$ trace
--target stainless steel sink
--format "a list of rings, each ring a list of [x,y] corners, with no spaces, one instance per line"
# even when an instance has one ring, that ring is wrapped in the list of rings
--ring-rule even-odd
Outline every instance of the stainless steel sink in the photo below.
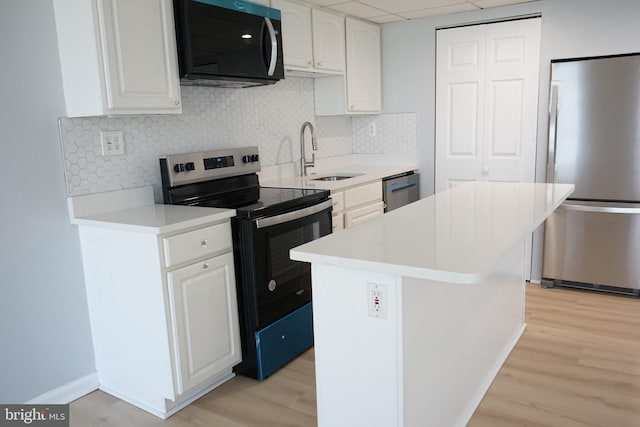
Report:
[[[336,174],[315,178],[311,178],[311,180],[326,181],[337,181],[351,178],[363,175],[364,174],[358,173],[354,174]]]

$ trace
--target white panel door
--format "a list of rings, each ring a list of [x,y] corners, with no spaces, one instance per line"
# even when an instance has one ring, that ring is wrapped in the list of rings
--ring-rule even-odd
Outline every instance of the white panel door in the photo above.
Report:
[[[439,30],[437,36],[436,129],[436,191],[441,191],[461,182],[477,180],[534,182],[537,117],[539,60],[540,18],[515,21]]]
[[[485,116],[483,174],[485,178],[492,181],[533,182],[535,178],[535,157],[536,149],[539,66],[540,19],[528,19],[516,21],[506,22],[486,26],[487,38]]]
[[[172,2],[168,0],[98,0],[98,18],[100,25],[105,74],[107,108],[116,113],[125,113],[130,110],[143,113],[181,112],[180,93]]]
[[[176,384],[178,393],[182,394],[201,383],[231,369],[236,364],[241,360],[239,329],[233,259],[232,253],[228,253],[168,273],[168,285],[174,348]]]
[[[437,34],[436,121],[436,140],[435,191],[441,191],[463,182],[480,180],[522,182],[533,182],[535,178],[540,37],[540,18],[529,19],[440,30]],[[525,246],[525,272],[527,279],[530,274],[531,238]]]
[[[486,32],[484,26],[472,26],[438,31],[437,36],[437,44],[436,131],[436,178],[436,191],[442,191],[460,183],[479,180],[483,161],[483,148],[482,141],[483,135],[485,82],[485,44]]]

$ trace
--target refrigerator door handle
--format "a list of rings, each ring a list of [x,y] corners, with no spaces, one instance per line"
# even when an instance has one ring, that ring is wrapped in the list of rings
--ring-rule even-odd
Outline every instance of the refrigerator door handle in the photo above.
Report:
[[[603,206],[585,205],[564,203],[560,206],[567,210],[600,213],[609,213],[632,214],[640,214],[640,207],[631,207],[609,206]]]
[[[556,155],[557,135],[558,113],[558,106],[559,86],[559,82],[552,82],[551,85],[549,112],[549,133],[548,137],[549,141],[548,146],[547,173],[547,182],[551,183],[555,183],[556,179]]]

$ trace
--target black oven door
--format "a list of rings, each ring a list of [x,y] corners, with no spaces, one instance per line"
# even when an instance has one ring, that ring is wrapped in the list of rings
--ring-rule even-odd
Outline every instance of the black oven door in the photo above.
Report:
[[[310,264],[291,260],[289,256],[290,249],[331,233],[331,213],[332,205],[330,199],[317,204],[291,212],[252,221],[252,243],[254,247],[255,286],[254,291],[257,315],[256,329],[260,329],[307,303],[311,300],[311,279]]]

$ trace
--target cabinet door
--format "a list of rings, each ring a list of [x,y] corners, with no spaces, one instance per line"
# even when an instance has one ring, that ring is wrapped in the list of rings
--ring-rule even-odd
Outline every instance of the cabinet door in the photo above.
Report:
[[[304,68],[311,68],[313,64],[312,59],[312,42],[311,19],[311,11],[309,7],[284,0],[271,0],[272,7],[280,10],[282,14],[282,32],[284,63],[286,65]]]
[[[384,204],[381,202],[379,202],[374,204],[365,206],[358,208],[346,211],[344,216],[345,228],[350,227],[359,223],[365,222],[380,216],[384,214]]]
[[[345,67],[345,33],[344,18],[321,10],[312,9],[313,51],[314,63],[314,67],[318,69],[337,71],[344,71]]]
[[[346,18],[346,49],[347,69],[346,73],[347,83],[347,112],[381,112],[381,64],[380,41],[380,26],[349,18]]]
[[[383,200],[382,189],[382,184],[380,180],[367,184],[361,185],[357,187],[348,189],[344,191],[344,207],[347,209],[374,202]]]
[[[230,370],[241,358],[238,317],[233,260],[232,254],[228,253],[168,273],[168,289],[173,339],[177,393],[182,394],[202,382]]]
[[[109,113],[121,114],[132,113],[175,113],[181,111],[180,94],[172,4],[171,0],[97,0],[97,8],[105,76],[106,104]]]

